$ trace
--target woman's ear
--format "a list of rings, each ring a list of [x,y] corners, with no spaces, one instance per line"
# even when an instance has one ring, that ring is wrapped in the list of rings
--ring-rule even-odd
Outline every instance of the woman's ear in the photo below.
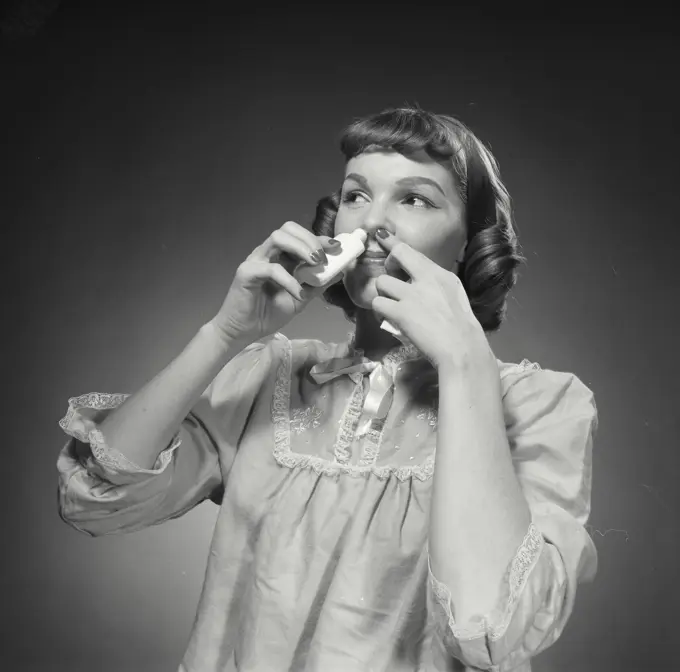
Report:
[[[458,265],[459,264],[463,263],[464,260],[467,247],[467,240],[463,245],[460,252],[457,261]]]

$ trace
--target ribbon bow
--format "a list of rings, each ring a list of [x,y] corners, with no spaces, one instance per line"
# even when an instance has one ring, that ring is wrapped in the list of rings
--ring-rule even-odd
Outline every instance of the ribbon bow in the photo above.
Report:
[[[369,391],[363,404],[362,415],[365,419],[361,423],[357,431],[357,435],[362,435],[368,430],[374,419],[385,419],[391,406],[394,390],[394,377],[389,367],[381,362],[373,361],[360,355],[349,357],[334,358],[328,361],[314,365],[310,371],[310,375],[317,384],[322,384],[347,373],[354,381],[358,382],[352,374],[361,374],[370,373],[369,380]]]

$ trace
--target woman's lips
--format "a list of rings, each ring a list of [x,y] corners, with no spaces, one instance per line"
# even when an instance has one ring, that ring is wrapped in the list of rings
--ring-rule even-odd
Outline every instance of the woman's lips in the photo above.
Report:
[[[363,256],[358,258],[358,263],[362,264],[379,265],[384,265],[387,256],[376,257],[372,256]]]

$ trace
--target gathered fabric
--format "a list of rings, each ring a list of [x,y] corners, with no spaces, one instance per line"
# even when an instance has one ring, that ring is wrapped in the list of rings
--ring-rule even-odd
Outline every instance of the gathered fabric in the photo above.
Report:
[[[177,672],[444,672],[465,670],[530,671],[532,658],[558,640],[572,612],[578,583],[595,576],[598,555],[585,527],[590,512],[591,452],[598,417],[592,393],[574,374],[546,370],[525,360],[518,365],[498,361],[508,442],[516,474],[532,513],[532,522],[507,571],[494,610],[459,624],[449,588],[431,573],[428,549],[429,509],[435,464],[439,402],[436,370],[412,344],[399,345],[375,362],[354,347],[354,333],[343,343],[327,343],[314,339],[289,339],[279,332],[237,354],[211,383],[150,470],[140,468],[125,457],[126,447],[110,448],[100,422],[127,397],[123,394],[91,393],[72,398],[60,425],[68,436],[58,458],[60,515],[71,527],[93,536],[135,531],[176,518],[208,499],[220,506],[193,630]]]

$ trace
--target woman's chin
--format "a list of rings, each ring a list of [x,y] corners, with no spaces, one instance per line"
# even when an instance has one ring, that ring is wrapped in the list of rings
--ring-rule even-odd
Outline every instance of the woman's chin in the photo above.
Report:
[[[346,283],[345,288],[349,297],[357,307],[368,310],[372,308],[372,300],[379,295],[375,285],[375,278],[366,278],[357,283],[356,279],[349,288]]]

